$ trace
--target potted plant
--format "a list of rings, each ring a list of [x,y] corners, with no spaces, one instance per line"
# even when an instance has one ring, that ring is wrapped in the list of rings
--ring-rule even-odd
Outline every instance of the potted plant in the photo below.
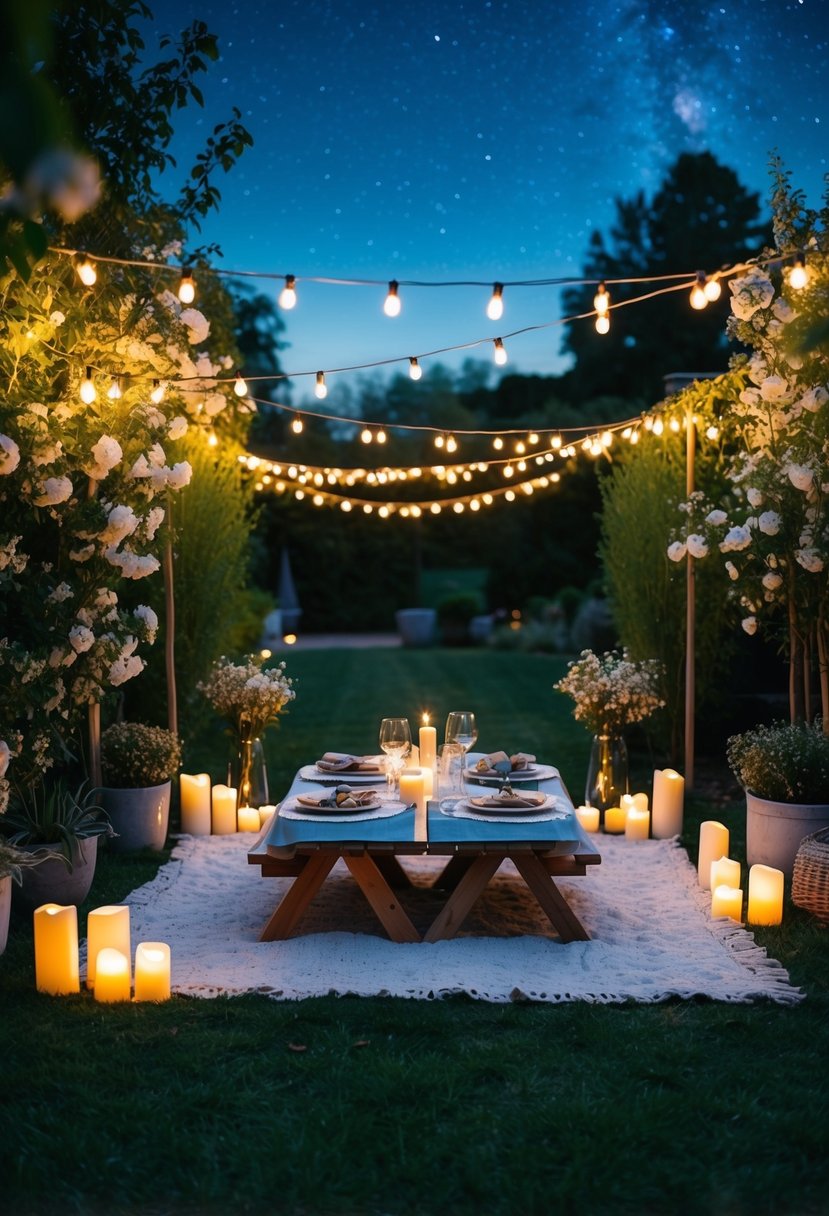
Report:
[[[86,897],[92,884],[97,857],[98,838],[112,831],[107,815],[84,784],[72,790],[61,777],[47,779],[25,791],[16,787],[2,821],[2,830],[7,839],[3,842],[35,856],[36,868],[26,868],[16,895],[26,906],[33,908],[43,903],[80,904]]]
[[[482,610],[481,598],[476,592],[458,591],[444,597],[437,606],[437,618],[441,641],[445,645],[468,645],[471,640],[469,631],[470,623]]]
[[[172,777],[178,772],[181,755],[181,745],[177,734],[162,727],[130,722],[120,722],[108,726],[101,736],[101,761],[104,786],[97,792],[117,834],[111,841],[111,847],[118,852],[149,848],[157,851],[163,848],[167,835]]]
[[[13,882],[20,886],[23,880],[23,870],[38,865],[44,860],[57,855],[49,851],[37,854],[26,851],[0,840],[0,955],[4,952],[7,944]]]
[[[829,825],[829,740],[819,718],[813,725],[777,723],[757,727],[728,739],[727,758],[734,775],[746,792],[747,814],[747,859],[749,864],[763,863],[781,870],[790,878],[798,847],[804,837]]]

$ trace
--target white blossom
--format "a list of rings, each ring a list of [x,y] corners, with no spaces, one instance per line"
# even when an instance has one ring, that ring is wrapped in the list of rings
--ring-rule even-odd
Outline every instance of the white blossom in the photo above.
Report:
[[[705,518],[705,522],[713,526],[719,526],[725,524],[727,521],[727,516],[725,511],[718,509],[714,509]]]
[[[66,319],[65,314],[59,310],[54,310],[49,317],[50,322],[56,326],[61,325]]]
[[[104,551],[104,557],[114,566],[120,569],[123,577],[136,580],[152,574],[160,568],[160,561],[154,555],[139,555],[129,550],[118,551],[115,547],[111,547]]]
[[[108,677],[110,684],[116,687],[139,675],[143,671],[145,664],[139,656],[121,654],[112,664],[109,668]]]
[[[773,591],[780,587],[783,583],[783,578],[777,571],[767,571],[762,578],[762,585],[768,590]]]
[[[824,562],[817,549],[813,548],[803,548],[795,551],[795,558],[799,565],[806,570],[813,573],[818,573],[824,569]]]
[[[679,541],[675,541],[668,547],[667,556],[671,561],[678,562],[682,561],[686,555],[686,545]]]
[[[731,561],[726,561],[725,567],[730,579],[733,581],[737,580],[739,576],[739,572],[738,570]]]
[[[188,485],[192,477],[192,468],[189,462],[184,461],[175,464],[169,471],[167,475],[167,484],[171,490],[178,490]]]
[[[104,435],[91,447],[94,464],[87,467],[88,474],[95,480],[103,480],[107,475],[121,460],[123,456],[123,451],[120,444],[112,436]]]
[[[5,475],[10,474],[18,467],[20,459],[20,451],[16,442],[10,437],[4,434],[0,434],[0,475]]]
[[[695,558],[704,558],[709,552],[707,540],[699,534],[690,534],[687,538],[686,544],[688,553]]]
[[[785,467],[784,471],[793,486],[802,491],[806,491],[810,489],[813,483],[813,473],[812,469],[805,465],[800,465],[793,462]]]
[[[11,750],[8,744],[4,739],[0,739],[0,778],[5,777],[11,757]]]
[[[76,625],[71,628],[68,635],[70,644],[76,653],[83,653],[91,648],[95,640],[94,634],[86,625]]]
[[[157,615],[153,609],[146,605],[138,605],[135,610],[134,614],[143,624],[145,632],[145,640],[151,644],[154,642],[157,632],[159,623]]]
[[[117,545],[126,537],[132,534],[138,526],[139,521],[131,507],[124,505],[117,505],[112,507],[107,516],[107,525],[101,534],[101,543],[109,545]]]
[[[764,499],[763,493],[755,487],[749,487],[746,491],[746,496],[750,505],[755,508],[761,506]]]
[[[199,310],[192,308],[183,309],[180,315],[180,320],[188,329],[188,338],[192,345],[197,345],[202,342],[208,337],[210,330],[210,324]]]
[[[158,529],[165,517],[165,509],[156,506],[150,510],[145,521],[144,528],[144,534],[148,541],[153,539]]]
[[[753,614],[741,620],[741,625],[743,629],[747,634],[752,635],[756,633],[758,626],[756,618]]]
[[[778,535],[780,529],[781,521],[779,514],[776,511],[770,510],[761,514],[758,519],[759,530],[764,534],[770,536]]]
[[[798,403],[802,408],[811,412],[816,413],[829,399],[829,392],[822,386],[816,386],[809,389],[800,399]]]
[[[787,324],[796,318],[797,314],[788,302],[782,297],[778,297],[774,302],[772,309],[775,317],[784,324]]]
[[[731,528],[724,539],[719,546],[721,552],[739,551],[748,547],[751,542],[751,533],[749,528],[743,525],[738,525]]]
[[[34,504],[38,506],[50,506],[59,504],[68,500],[73,492],[73,485],[68,477],[50,477],[42,484],[40,494],[33,498]]]
[[[777,375],[773,375],[766,378],[760,386],[760,392],[764,401],[771,403],[783,401],[787,396],[789,392],[789,386],[787,381],[783,378]]]
[[[168,431],[168,437],[172,440],[176,440],[182,437],[187,432],[189,425],[188,421],[183,415],[178,415],[169,422]]]
[[[751,271],[744,277],[732,279],[729,284],[732,295],[731,304],[732,312],[741,320],[750,320],[757,310],[769,306],[774,297],[773,285],[765,273],[756,269]]]
[[[72,597],[73,593],[71,586],[64,581],[54,588],[47,599],[56,603],[60,603]]]

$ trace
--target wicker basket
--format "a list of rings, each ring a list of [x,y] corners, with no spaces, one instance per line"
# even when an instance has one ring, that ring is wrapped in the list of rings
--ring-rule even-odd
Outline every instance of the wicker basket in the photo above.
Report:
[[[829,920],[829,827],[805,837],[798,848],[794,864],[792,884],[792,901],[820,919]]]

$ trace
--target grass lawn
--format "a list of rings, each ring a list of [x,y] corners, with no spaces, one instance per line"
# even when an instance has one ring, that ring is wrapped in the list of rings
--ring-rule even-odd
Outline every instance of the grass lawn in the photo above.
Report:
[[[488,1005],[461,998],[435,1002],[331,997],[284,1005],[254,996],[214,1000],[176,998],[165,1005],[101,1007],[88,995],[52,999],[35,993],[31,926],[16,918],[0,969],[3,1078],[0,1088],[0,1211],[11,1214],[318,1213],[426,1216],[435,1213],[616,1213],[813,1214],[829,1212],[829,1089],[823,1072],[829,1048],[829,935],[819,924],[787,904],[783,926],[755,933],[809,996],[795,1008],[671,1001],[656,1006]],[[343,651],[290,653],[289,669],[297,678],[297,700],[267,745],[275,791],[323,747],[374,750],[381,716],[431,711],[439,725],[450,708],[476,709],[482,748],[524,748],[556,763],[579,801],[590,741],[552,685],[566,667],[561,659],[494,652]],[[89,908],[119,900],[155,873],[158,858],[103,855],[80,926]],[[742,805],[716,805],[696,796],[686,803],[686,844],[694,859],[699,821],[719,817],[732,827],[732,853],[744,861]],[[223,776],[224,740],[191,746],[188,766]],[[638,756],[632,784],[645,784],[652,762]]]

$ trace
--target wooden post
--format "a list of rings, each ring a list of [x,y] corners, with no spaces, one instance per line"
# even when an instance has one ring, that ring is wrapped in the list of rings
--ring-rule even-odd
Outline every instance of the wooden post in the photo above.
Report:
[[[99,788],[103,785],[101,759],[101,716],[100,703],[96,702],[89,705],[88,712],[89,760],[89,771],[90,779],[94,788]]]
[[[695,709],[695,559],[688,553],[686,557],[686,655],[685,678],[685,736],[684,747],[685,789],[691,791],[694,783]],[[693,411],[690,407],[686,410],[686,497],[690,498],[694,490],[695,478],[695,457],[696,435]]]
[[[171,508],[168,503],[168,523],[167,538],[163,558],[163,567],[165,602],[165,660],[168,707],[168,729],[178,735],[177,694],[175,670],[175,615],[173,569],[172,530],[170,515]]]

